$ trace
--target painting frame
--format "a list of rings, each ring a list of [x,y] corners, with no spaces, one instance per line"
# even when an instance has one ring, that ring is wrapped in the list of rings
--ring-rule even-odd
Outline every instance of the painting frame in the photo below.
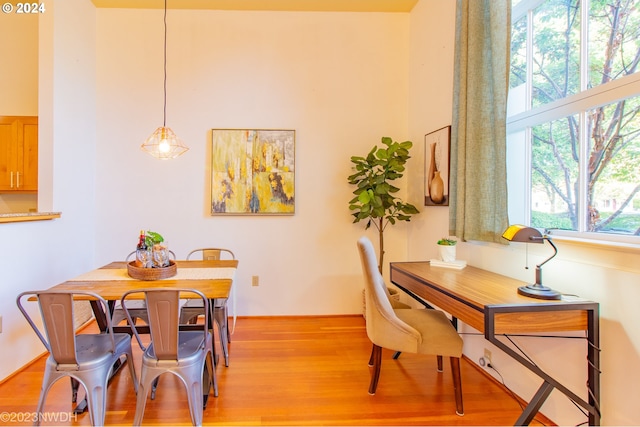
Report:
[[[424,206],[449,206],[449,200],[450,162],[451,126],[449,125],[441,128],[429,133],[425,134],[425,144],[424,146],[425,158]]]
[[[211,132],[210,186],[211,190],[211,215],[295,215],[295,130],[285,129],[214,129]]]

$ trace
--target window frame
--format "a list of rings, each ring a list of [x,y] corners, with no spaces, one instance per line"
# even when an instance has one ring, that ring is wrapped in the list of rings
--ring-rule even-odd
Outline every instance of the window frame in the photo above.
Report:
[[[514,88],[509,88],[509,98],[512,102],[512,91],[519,88],[524,90],[524,110],[521,105],[517,113],[509,115],[509,109],[519,108],[511,104],[507,109],[506,131],[507,135],[507,153],[509,216],[511,222],[530,224],[531,216],[531,129],[535,126],[572,115],[578,115],[580,122],[579,198],[582,202],[578,208],[579,230],[548,230],[549,234],[574,240],[610,242],[616,244],[640,244],[640,236],[586,231],[587,206],[583,204],[587,197],[587,180],[585,176],[589,156],[588,149],[589,145],[587,112],[595,108],[635,96],[640,96],[640,71],[592,88],[588,88],[588,54],[587,47],[588,25],[581,25],[580,64],[580,92],[540,106],[532,107],[532,91],[533,19],[533,11],[546,0],[521,0],[512,7],[512,24],[526,16],[527,20],[526,64],[526,82]],[[581,22],[588,22],[588,0],[581,0]]]

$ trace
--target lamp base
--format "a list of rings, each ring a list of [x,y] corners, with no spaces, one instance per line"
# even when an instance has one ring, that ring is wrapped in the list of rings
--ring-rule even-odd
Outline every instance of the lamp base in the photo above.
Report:
[[[522,295],[534,298],[550,300],[557,300],[561,299],[561,294],[553,289],[546,287],[542,285],[534,284],[523,286],[518,288],[518,293]]]

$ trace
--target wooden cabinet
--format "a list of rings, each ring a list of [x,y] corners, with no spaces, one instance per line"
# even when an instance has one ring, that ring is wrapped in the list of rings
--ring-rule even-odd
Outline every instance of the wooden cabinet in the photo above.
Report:
[[[0,116],[0,193],[14,192],[31,193],[37,192],[38,184],[38,117],[24,116]]]

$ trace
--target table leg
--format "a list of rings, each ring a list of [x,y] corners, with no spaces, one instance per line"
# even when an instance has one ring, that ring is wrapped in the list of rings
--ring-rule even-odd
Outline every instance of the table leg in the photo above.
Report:
[[[214,300],[210,298],[209,303],[209,329],[212,335],[213,341],[212,349],[213,354],[214,370],[218,363],[219,358],[216,350],[215,339],[215,312],[216,308],[215,307]]]

